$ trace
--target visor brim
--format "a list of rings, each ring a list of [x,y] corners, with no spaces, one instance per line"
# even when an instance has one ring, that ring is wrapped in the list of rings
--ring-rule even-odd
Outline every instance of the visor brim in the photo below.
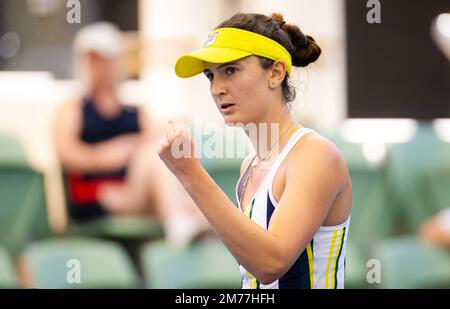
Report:
[[[212,47],[208,48],[204,48],[191,53],[186,54],[180,57],[177,62],[175,66],[175,71],[176,75],[182,78],[186,78],[191,77],[204,72],[205,68],[205,62],[214,63],[225,63],[234,61],[253,55],[249,52],[230,48]]]

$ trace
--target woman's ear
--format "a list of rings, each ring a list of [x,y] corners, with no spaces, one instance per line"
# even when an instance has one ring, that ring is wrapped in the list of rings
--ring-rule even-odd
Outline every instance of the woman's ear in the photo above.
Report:
[[[269,78],[269,88],[274,89],[281,85],[286,75],[286,63],[280,60],[278,60],[273,63]]]

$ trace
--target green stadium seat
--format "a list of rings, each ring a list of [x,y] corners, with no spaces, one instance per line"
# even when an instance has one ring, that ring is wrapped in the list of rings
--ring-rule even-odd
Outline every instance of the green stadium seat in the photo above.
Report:
[[[361,252],[361,248],[356,245],[352,242],[347,242],[347,248],[346,263],[345,282],[344,289],[354,289],[369,288],[370,286],[367,281],[366,277],[368,272],[367,263],[368,259],[367,254]]]
[[[420,192],[422,192],[424,206],[423,208],[427,210],[424,216],[429,217],[446,208],[450,208],[450,166],[445,166],[437,168],[430,169],[424,172],[419,179]]]
[[[222,243],[217,240],[205,240],[196,242],[187,247],[173,247],[162,241],[148,244],[142,248],[141,255],[141,262],[143,266],[146,285],[149,288],[161,289],[166,288],[240,288],[241,282],[238,264]]]
[[[31,168],[27,161],[26,153],[20,142],[12,136],[0,135],[0,245],[4,246],[14,257],[16,256],[27,242],[34,240],[41,239],[51,236],[52,232],[49,225],[45,194],[44,177],[41,173]]]
[[[381,267],[381,288],[450,288],[450,253],[447,249],[426,245],[422,243],[415,238],[410,236],[404,236],[384,240],[377,245],[374,255],[375,258],[379,259]]]
[[[415,137],[409,143],[392,145],[388,163],[388,174],[389,182],[393,193],[390,198],[392,202],[396,201],[396,206],[400,211],[400,215],[402,219],[401,225],[405,227],[404,233],[412,233],[416,232],[424,221],[434,213],[436,212],[436,205],[430,204],[430,191],[423,187],[426,176],[431,170],[442,169],[450,169],[450,144],[444,142],[438,138],[433,129],[429,123],[421,123]]]
[[[384,174],[382,170],[370,171],[372,170],[359,170],[350,168],[350,173],[352,181],[353,196],[352,217],[349,234],[349,241],[360,247],[362,251],[369,254],[373,244],[377,241],[386,237],[392,233],[393,229],[393,223],[395,216],[394,210],[388,207],[387,195],[384,178]]]
[[[365,269],[365,263],[368,259],[371,251],[375,242],[392,234],[394,229],[394,224],[396,216],[396,210],[389,201],[389,188],[386,175],[386,161],[382,162],[377,165],[370,163],[364,155],[362,144],[350,143],[337,136],[328,137],[333,141],[340,150],[346,160],[349,170],[352,183],[352,189],[353,193],[352,202],[352,211],[348,242],[349,246],[353,250],[356,261],[362,261]],[[349,261],[348,266],[350,271],[354,265]],[[355,257],[360,255],[360,259]]]
[[[164,234],[164,231],[161,223],[152,218],[132,216],[114,216],[111,215],[81,223],[71,222],[68,233],[73,236],[100,237],[121,240],[142,240],[144,241],[163,238]]]
[[[0,166],[0,245],[2,245],[15,257],[27,242],[38,239],[43,239],[52,235],[48,222],[43,175],[26,166]]]
[[[37,288],[134,288],[139,287],[139,280],[127,255],[123,248],[113,242],[103,240],[84,238],[66,238],[64,239],[53,239],[35,243],[32,244],[25,249],[23,256],[30,271],[33,284]],[[74,266],[67,262],[75,260],[79,262],[80,270],[80,283],[71,283],[67,278],[70,271],[75,270]]]
[[[8,253],[4,248],[0,247],[0,289],[11,288],[17,288],[17,281],[16,279],[14,267],[12,262]]]
[[[28,163],[26,154],[21,144],[18,139],[12,136],[0,134],[0,166],[29,166]]]
[[[222,190],[235,205],[237,205],[236,194],[235,188],[240,175],[240,169],[241,163],[243,159],[203,159],[202,163],[208,173]]]

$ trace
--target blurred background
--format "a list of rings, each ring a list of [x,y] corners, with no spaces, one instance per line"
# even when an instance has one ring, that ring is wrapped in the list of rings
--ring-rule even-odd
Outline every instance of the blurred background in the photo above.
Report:
[[[351,1],[347,0],[163,0],[0,0],[0,287],[100,288],[105,287],[136,288],[241,287],[237,263],[208,228],[180,227],[188,216],[195,227],[205,223],[188,209],[191,205],[166,213],[164,209],[185,198],[184,194],[152,194],[160,188],[175,188],[176,184],[156,166],[148,166],[152,176],[149,187],[142,189],[142,196],[154,198],[157,205],[147,212],[140,208],[129,212],[127,189],[116,187],[134,178],[133,167],[121,167],[120,162],[135,158],[132,151],[123,154],[116,150],[147,145],[150,150],[167,119],[179,119],[191,124],[200,116],[204,121],[224,124],[210,97],[208,82],[202,75],[184,81],[175,76],[173,66],[180,54],[201,47],[210,30],[237,12],[282,13],[287,22],[299,25],[303,32],[315,38],[323,52],[318,62],[293,74],[298,93],[292,112],[300,123],[325,135],[339,147],[347,160],[353,183],[353,211],[347,251],[346,288],[450,288],[450,44],[450,4],[448,0]],[[203,159],[204,166],[235,203],[234,187],[239,175],[240,160]],[[89,129],[107,139],[119,127],[128,135],[147,134],[143,127],[148,119],[151,134],[141,140],[116,138],[97,147]],[[97,28],[77,41],[81,28],[107,21],[116,27]],[[368,23],[368,16],[380,5],[380,23]],[[77,101],[88,102],[94,109],[76,109]],[[101,155],[117,159],[118,164],[95,159]],[[96,210],[80,216],[79,207]],[[82,152],[88,157],[84,161],[73,157]],[[97,206],[103,203],[111,205],[100,211]],[[93,193],[97,207],[90,205]],[[114,46],[121,48],[112,57]],[[84,144],[77,143],[74,137],[79,137]],[[99,76],[110,82],[99,82]],[[191,214],[179,217],[178,212]]]

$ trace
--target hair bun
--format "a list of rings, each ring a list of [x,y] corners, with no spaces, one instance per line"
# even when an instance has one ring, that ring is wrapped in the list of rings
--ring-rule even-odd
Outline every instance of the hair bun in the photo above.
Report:
[[[311,36],[305,35],[302,32],[297,26],[288,24],[282,29],[290,36],[294,50],[291,54],[293,63],[294,66],[301,67],[305,67],[309,64],[314,62],[318,59],[321,54],[321,49],[316,42]]]

